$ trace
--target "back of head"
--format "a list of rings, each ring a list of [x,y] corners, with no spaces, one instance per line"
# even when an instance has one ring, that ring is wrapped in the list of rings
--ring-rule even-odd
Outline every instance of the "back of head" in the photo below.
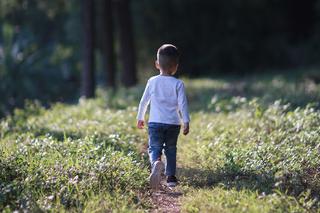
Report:
[[[175,66],[179,63],[179,53],[177,47],[171,44],[164,44],[158,49],[157,56],[157,60],[161,69],[166,70],[167,70]]]

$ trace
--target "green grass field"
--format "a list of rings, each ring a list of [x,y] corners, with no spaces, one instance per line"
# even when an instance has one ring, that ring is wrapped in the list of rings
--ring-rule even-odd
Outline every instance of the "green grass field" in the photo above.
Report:
[[[185,80],[189,99],[191,115],[191,133],[187,136],[180,136],[178,148],[178,176],[181,181],[179,188],[184,194],[179,199],[182,212],[320,212],[320,114],[319,110],[320,86],[304,75],[292,75],[274,76],[268,75],[243,78]],[[7,212],[17,210],[67,212],[103,212],[111,210],[115,212],[144,212],[153,208],[148,187],[148,160],[145,152],[147,141],[146,131],[136,129],[135,125],[136,107],[145,86],[141,85],[128,90],[122,89],[115,93],[107,92],[101,89],[97,90],[98,97],[93,100],[80,100],[78,105],[55,104],[49,109],[44,109],[36,102],[28,102],[24,110],[15,110],[14,114],[1,120],[0,130],[0,210]]]

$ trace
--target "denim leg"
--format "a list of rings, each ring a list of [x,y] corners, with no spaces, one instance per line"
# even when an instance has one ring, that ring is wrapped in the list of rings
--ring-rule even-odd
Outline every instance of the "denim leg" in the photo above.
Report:
[[[165,153],[167,161],[166,168],[166,172],[165,172],[167,176],[174,176],[176,172],[176,161],[177,145],[177,141],[180,130],[180,126],[174,125],[169,125],[171,126],[167,128],[165,134],[165,145],[164,150],[165,148]]]
[[[164,138],[164,134],[163,129],[160,125],[154,124],[149,124],[148,130],[149,138],[148,150],[151,167],[156,160],[161,157],[163,146]]]

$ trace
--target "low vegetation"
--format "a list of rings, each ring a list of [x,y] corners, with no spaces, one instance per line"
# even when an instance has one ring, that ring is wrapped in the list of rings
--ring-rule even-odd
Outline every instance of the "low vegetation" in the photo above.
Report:
[[[191,110],[191,131],[189,136],[180,136],[178,150],[178,175],[181,181],[179,188],[184,193],[180,198],[182,212],[320,212],[319,196],[320,192],[320,118],[319,114],[320,86],[314,82],[300,76],[290,78],[283,76],[237,79],[211,79],[186,80]],[[87,212],[112,210],[121,212],[144,211],[152,208],[148,186],[148,160],[145,152],[147,140],[146,131],[140,131],[135,128],[136,107],[143,89],[143,85],[129,90],[120,89],[116,94],[99,89],[95,100],[80,100],[78,105],[55,104],[48,110],[36,102],[28,102],[24,109],[16,109],[13,114],[1,120],[0,129],[0,209],[5,212],[24,209],[32,211],[82,211]]]

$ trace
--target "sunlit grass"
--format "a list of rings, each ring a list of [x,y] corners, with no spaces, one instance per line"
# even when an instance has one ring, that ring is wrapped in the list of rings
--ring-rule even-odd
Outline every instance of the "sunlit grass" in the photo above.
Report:
[[[320,163],[320,118],[317,103],[319,99],[320,85],[305,80],[289,79],[281,76],[259,78],[253,77],[238,79],[211,79],[185,80],[191,111],[191,130],[188,136],[181,135],[178,144],[178,177],[181,181],[180,189],[184,192],[181,202],[183,212],[290,212],[319,211]],[[14,114],[1,120],[0,127],[0,208],[6,211],[24,210],[104,212],[112,210],[121,212],[144,211],[151,208],[147,182],[148,172],[148,162],[145,151],[147,140],[147,132],[135,128],[137,105],[144,88],[142,85],[129,89],[121,89],[115,92],[98,89],[96,100],[80,100],[77,105],[55,104],[48,110],[35,102],[28,103],[24,109],[15,110]]]
[[[267,195],[263,193],[260,194],[256,192],[248,190],[225,189],[221,187],[216,187],[209,189],[201,189],[189,191],[189,193],[193,196],[189,196],[182,199],[183,204],[182,211],[185,212],[214,212],[212,213],[228,212],[241,213],[239,212],[248,213],[252,213],[263,212],[268,213],[279,212],[308,212],[308,210],[299,204],[298,200],[296,198],[288,196],[279,192],[275,192]],[[305,207],[310,207],[313,203],[312,201],[307,203]],[[301,195],[300,200],[304,200],[307,198]]]
[[[24,209],[37,210],[62,209],[76,211],[83,209],[91,209],[98,195],[105,195],[96,202],[97,208],[104,207],[105,210],[115,208],[124,209],[138,209],[146,205],[138,195],[140,191],[146,190],[147,170],[145,158],[139,155],[143,145],[142,135],[137,132],[134,127],[135,114],[134,110],[112,110],[99,106],[94,100],[82,102],[77,106],[69,106],[58,104],[54,106],[49,110],[45,110],[37,105],[31,104],[24,110],[17,110],[14,116],[9,117],[1,122],[1,135],[0,145],[2,154],[0,160],[0,176],[1,180],[0,209],[6,208],[11,210]]]
[[[320,119],[319,112],[309,107],[290,111],[289,106],[276,102],[264,110],[255,102],[249,102],[233,112],[225,113],[213,113],[201,112],[192,114],[192,123],[190,135],[186,137],[180,137],[179,146],[179,172],[183,185],[187,186],[185,196],[182,200],[184,210],[192,212],[209,212],[215,209],[219,212],[220,208],[227,212],[257,212],[261,204],[263,212],[272,212],[276,208],[280,208],[279,212],[287,211],[292,212],[308,211],[319,208],[318,197],[320,184],[319,157],[319,147]],[[265,200],[259,200],[255,194],[273,195],[271,200],[276,199],[280,207],[275,207],[273,201]],[[227,190],[235,190],[232,196],[241,198],[242,206],[232,206],[233,199],[226,195],[231,192]],[[223,186],[221,193],[222,199],[216,198],[216,191],[218,186]],[[281,205],[281,196],[294,200]],[[310,194],[304,199],[297,199],[306,193]],[[230,204],[224,205],[221,199]],[[285,194],[280,195],[274,192],[281,192]],[[211,193],[212,198],[205,196]]]

